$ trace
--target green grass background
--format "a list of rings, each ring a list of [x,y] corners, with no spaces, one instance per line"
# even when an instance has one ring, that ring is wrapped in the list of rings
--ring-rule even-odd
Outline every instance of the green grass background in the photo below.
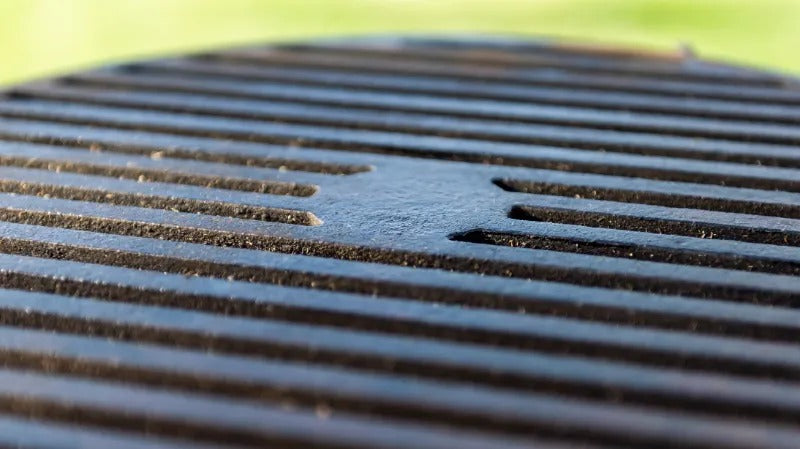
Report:
[[[96,64],[242,43],[373,32],[486,32],[552,36],[660,48],[673,48],[682,43],[691,43],[699,55],[800,73],[800,0],[388,0],[54,0],[0,0],[0,85],[68,71]]]

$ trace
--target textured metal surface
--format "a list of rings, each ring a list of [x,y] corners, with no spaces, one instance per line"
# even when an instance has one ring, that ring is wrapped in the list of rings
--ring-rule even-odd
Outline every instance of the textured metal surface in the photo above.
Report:
[[[399,39],[386,38],[245,49],[113,67],[13,88],[0,98],[0,446],[48,447],[509,448],[798,448],[800,441],[800,92],[794,79],[684,57],[498,40]]]

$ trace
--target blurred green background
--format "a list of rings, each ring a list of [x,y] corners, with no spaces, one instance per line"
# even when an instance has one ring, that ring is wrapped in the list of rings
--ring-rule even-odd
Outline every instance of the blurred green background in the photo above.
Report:
[[[94,64],[243,43],[374,32],[487,32],[561,36],[567,38],[672,49],[680,43],[691,43],[699,55],[800,73],[800,0],[398,0],[100,0],[0,0],[0,85],[72,70]]]

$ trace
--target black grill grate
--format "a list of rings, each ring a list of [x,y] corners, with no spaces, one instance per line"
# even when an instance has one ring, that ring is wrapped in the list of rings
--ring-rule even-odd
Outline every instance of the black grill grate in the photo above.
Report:
[[[767,73],[699,61],[687,55],[651,54],[499,40],[387,38],[253,48],[114,67],[26,85],[5,92],[0,107],[0,446],[53,447],[505,448],[796,448],[800,443],[800,171],[800,90],[796,81]]]

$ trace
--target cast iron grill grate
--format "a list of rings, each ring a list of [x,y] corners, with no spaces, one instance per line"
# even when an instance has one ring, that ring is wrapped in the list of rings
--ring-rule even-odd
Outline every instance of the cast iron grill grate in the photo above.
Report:
[[[688,55],[652,54],[493,39],[379,38],[251,48],[106,68],[10,89],[0,101],[0,446],[80,447],[479,448],[796,448],[800,442],[800,92],[797,81],[768,73],[700,61]]]

